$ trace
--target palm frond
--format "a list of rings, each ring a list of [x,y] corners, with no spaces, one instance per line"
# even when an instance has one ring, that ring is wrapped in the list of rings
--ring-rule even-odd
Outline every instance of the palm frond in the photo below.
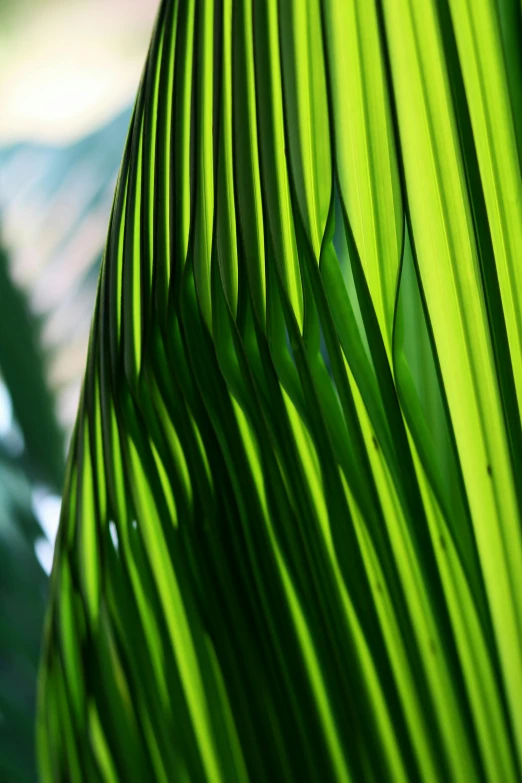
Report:
[[[209,2],[165,0],[159,13],[123,156],[99,283],[83,392],[70,453],[40,685],[39,755],[43,780],[157,780],[516,781],[522,772],[522,521],[517,466],[521,465],[520,248],[522,241],[519,92],[515,77],[521,57],[494,0],[440,0]],[[518,25],[521,11],[512,3],[506,11]]]

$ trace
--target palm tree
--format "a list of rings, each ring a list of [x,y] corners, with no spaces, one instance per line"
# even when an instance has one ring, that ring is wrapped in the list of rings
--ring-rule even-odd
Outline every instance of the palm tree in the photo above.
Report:
[[[322,781],[516,781],[522,772],[522,483],[522,264],[521,92],[520,5],[511,0],[363,0],[165,0],[160,9],[123,156],[99,283],[82,397],[69,458],[40,683],[39,756],[43,781],[301,780]]]

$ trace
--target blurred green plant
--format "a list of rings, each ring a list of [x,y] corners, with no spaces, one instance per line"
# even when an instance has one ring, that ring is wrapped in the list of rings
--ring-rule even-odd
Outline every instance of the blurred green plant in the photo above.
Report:
[[[19,783],[36,780],[36,762],[34,748],[36,684],[40,645],[47,594],[48,579],[35,554],[35,544],[44,534],[33,514],[30,487],[21,470],[14,470],[10,460],[0,453],[0,598],[0,780],[10,783]]]
[[[36,780],[36,769],[34,748],[36,684],[48,584],[48,578],[37,558],[35,546],[45,535],[33,512],[31,479],[59,489],[63,478],[64,462],[63,436],[57,424],[50,395],[44,380],[43,358],[39,346],[39,323],[31,314],[26,301],[9,276],[6,253],[0,248],[0,390],[12,405],[17,430],[10,421],[0,434],[0,749],[0,780],[12,783]],[[0,407],[6,407],[3,399]]]
[[[38,352],[42,354],[44,383],[50,392],[60,425],[67,433],[72,429],[79,397],[100,264],[117,173],[130,117],[130,109],[126,109],[103,126],[87,136],[65,146],[23,142],[0,148],[0,207],[3,239],[9,255],[8,274],[16,284],[39,325]],[[5,350],[10,344],[14,362],[22,355],[15,340],[9,341],[6,327]],[[31,387],[19,390],[30,400]],[[34,415],[38,417],[38,407],[33,407]]]
[[[211,2],[166,0],[161,6],[124,153],[99,284],[83,393],[70,452],[40,682],[38,744],[43,781],[245,780],[517,781],[522,773],[522,427],[522,194],[519,96],[520,48],[512,41],[522,13],[517,2],[441,0],[314,0]]]
[[[21,459],[26,461],[25,468],[29,475],[37,476],[39,480],[57,488],[62,486],[64,467],[64,437],[57,424],[54,400],[45,379],[45,358],[41,349],[39,319],[31,313],[26,298],[13,282],[8,270],[7,254],[0,247],[0,334],[4,335],[0,342],[0,367],[3,382],[9,391],[13,405],[13,413],[23,435],[26,447],[23,451]]]

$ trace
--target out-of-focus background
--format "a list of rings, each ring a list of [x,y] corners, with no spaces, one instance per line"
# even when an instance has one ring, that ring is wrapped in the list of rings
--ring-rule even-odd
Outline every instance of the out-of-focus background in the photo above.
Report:
[[[34,750],[34,715],[37,670],[48,583],[58,519],[67,445],[78,405],[99,268],[120,158],[159,0],[0,0],[0,783],[37,780]]]

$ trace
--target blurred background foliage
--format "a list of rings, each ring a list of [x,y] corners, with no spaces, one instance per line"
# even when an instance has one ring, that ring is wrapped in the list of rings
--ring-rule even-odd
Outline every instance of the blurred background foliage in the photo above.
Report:
[[[34,749],[34,713],[37,667],[67,447],[77,408],[99,268],[117,174],[130,117],[130,105],[136,91],[157,5],[155,0],[2,0],[0,7],[0,281],[0,783],[36,780]]]

